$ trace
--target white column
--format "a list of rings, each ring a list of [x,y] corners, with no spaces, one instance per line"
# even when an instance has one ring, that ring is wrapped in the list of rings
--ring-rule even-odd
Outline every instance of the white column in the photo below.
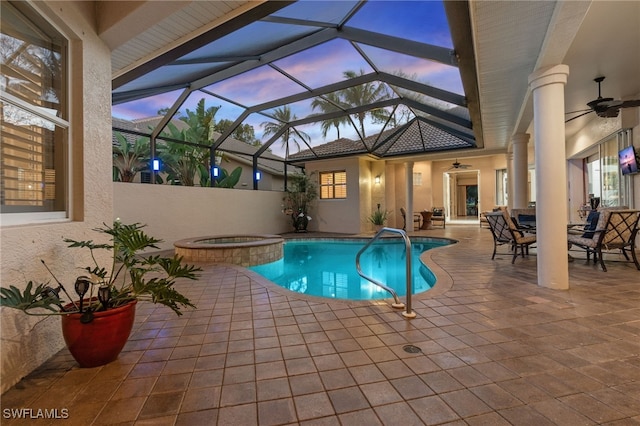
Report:
[[[413,231],[413,168],[414,162],[406,162],[405,165],[406,187],[406,207],[407,211],[406,226],[406,231]]]
[[[512,137],[513,155],[513,196],[510,197],[513,208],[526,208],[528,204],[528,148],[529,134],[523,133],[518,133]]]
[[[509,151],[506,155],[507,169],[507,202],[506,204],[510,212],[513,207],[514,191],[515,191],[514,176],[513,153]]]
[[[534,143],[536,155],[536,179],[537,265],[538,285],[555,289],[569,289],[567,234],[566,222],[567,218],[567,181],[564,112],[564,88],[569,72],[569,67],[565,65],[557,65],[535,71],[529,77],[529,84],[533,94],[534,122]]]

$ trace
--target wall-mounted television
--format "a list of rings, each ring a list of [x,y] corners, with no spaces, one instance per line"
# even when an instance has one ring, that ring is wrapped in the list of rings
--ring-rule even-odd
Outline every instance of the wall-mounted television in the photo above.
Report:
[[[621,150],[618,155],[619,159],[619,164],[621,171],[623,175],[638,173],[639,170],[638,165],[638,159],[633,145],[632,145]]]

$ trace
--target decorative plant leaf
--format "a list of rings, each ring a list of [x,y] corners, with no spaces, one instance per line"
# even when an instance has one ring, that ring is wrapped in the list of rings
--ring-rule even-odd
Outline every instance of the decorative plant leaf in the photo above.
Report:
[[[216,186],[224,188],[234,188],[238,182],[241,176],[242,172],[242,167],[237,167],[229,174],[225,168],[221,169],[222,177],[217,181]]]
[[[196,277],[195,272],[201,271],[202,269],[193,265],[183,264],[181,256],[176,255],[172,258],[160,257],[155,257],[155,262],[159,264],[169,277],[195,279]]]
[[[48,310],[56,313],[60,311],[59,306],[61,302],[57,296],[43,296],[46,284],[38,284],[32,292],[34,283],[30,280],[22,293],[17,287],[12,285],[8,288],[0,287],[0,306],[21,310],[27,313],[31,313],[27,310],[40,308]]]
[[[65,242],[69,244],[68,247],[73,248],[89,248],[90,250],[101,249],[109,249],[107,250],[113,249],[113,246],[108,244],[95,244],[92,240],[84,241],[78,241],[71,239],[64,239]]]

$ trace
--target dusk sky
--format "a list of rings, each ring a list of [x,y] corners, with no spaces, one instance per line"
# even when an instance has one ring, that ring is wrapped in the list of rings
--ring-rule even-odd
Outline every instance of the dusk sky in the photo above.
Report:
[[[453,48],[442,3],[438,1],[369,1],[348,21],[346,26],[436,45],[447,48]],[[235,120],[245,108],[306,91],[303,87],[268,65],[263,65],[245,73],[220,81],[192,94],[179,110],[184,113],[186,109],[194,110],[197,103],[203,98],[207,107],[221,106],[215,117],[217,121],[224,119]],[[370,73],[374,71],[367,61],[350,42],[343,39],[335,39],[275,61],[273,65],[313,89],[343,80],[345,71]],[[400,72],[419,82],[464,95],[457,68],[415,57],[392,52],[358,42],[358,47],[380,71],[394,74]],[[261,39],[267,43],[295,34],[301,26],[268,22],[256,22],[186,55],[183,59],[239,56],[260,48]],[[275,15],[335,23],[354,5],[353,1],[302,1],[281,10]],[[112,106],[113,117],[131,120],[155,116],[158,110],[172,106],[182,91],[178,90],[135,101]],[[135,88],[137,84],[160,83],[176,73],[189,75],[206,69],[218,70],[226,64],[212,62],[207,64],[165,66],[126,85]],[[336,139],[335,130],[323,138],[319,123],[297,128],[310,135],[314,146]],[[261,122],[275,121],[263,114],[251,114],[244,123],[254,126],[256,137],[263,142]],[[310,99],[288,105],[298,119],[319,111],[312,111]],[[355,129],[349,126],[341,129],[340,137],[357,138]],[[368,124],[367,137],[382,128]],[[272,147],[274,153],[279,154],[280,143],[276,142]],[[214,97],[204,92],[219,95]]]

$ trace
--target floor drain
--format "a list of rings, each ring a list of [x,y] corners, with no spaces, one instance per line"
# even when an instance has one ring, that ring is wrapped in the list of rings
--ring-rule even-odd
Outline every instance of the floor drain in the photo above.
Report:
[[[405,352],[412,353],[420,353],[421,351],[422,350],[418,347],[413,345],[405,345],[403,348]]]

